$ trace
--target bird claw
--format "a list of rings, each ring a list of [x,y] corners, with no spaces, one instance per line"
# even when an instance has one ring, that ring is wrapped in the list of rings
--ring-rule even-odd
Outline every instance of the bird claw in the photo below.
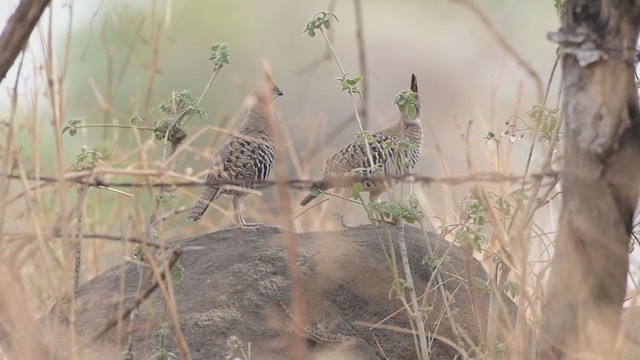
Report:
[[[259,223],[235,223],[230,227],[240,230],[250,230],[255,232],[257,231],[259,227],[263,226],[263,224]]]
[[[243,228],[256,229],[259,227],[265,226],[261,223],[245,223],[241,225]]]
[[[357,227],[352,225],[351,225],[345,222],[343,213],[338,215],[338,220],[339,220],[341,225],[343,229],[351,229]]]

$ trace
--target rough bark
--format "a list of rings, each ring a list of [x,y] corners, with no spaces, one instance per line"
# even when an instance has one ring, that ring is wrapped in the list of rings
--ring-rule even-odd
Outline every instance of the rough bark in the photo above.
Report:
[[[51,0],[22,0],[11,17],[9,19],[0,37],[0,83],[4,79],[8,71],[12,66],[20,52],[24,49],[33,30],[45,9]]]
[[[563,54],[563,108],[566,118],[566,135],[563,186],[563,200],[554,258],[552,263],[546,299],[542,311],[541,331],[537,355],[539,359],[568,358],[619,358],[614,349],[626,287],[628,264],[628,246],[640,181],[640,114],[634,78],[635,49],[640,25],[640,3],[635,1],[608,0],[568,0],[561,30],[550,37],[560,43]]]

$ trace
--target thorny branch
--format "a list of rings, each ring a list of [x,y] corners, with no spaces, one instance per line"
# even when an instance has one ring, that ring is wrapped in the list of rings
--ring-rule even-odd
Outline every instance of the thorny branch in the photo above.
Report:
[[[519,175],[507,175],[495,172],[475,173],[468,176],[461,176],[437,177],[419,174],[379,175],[369,177],[357,175],[329,177],[329,183],[335,186],[347,186],[356,182],[365,181],[382,182],[391,180],[424,184],[437,184],[458,185],[471,182],[518,182],[524,180],[536,180],[549,177],[554,179],[560,177],[560,172],[552,170],[531,174],[526,177]],[[93,170],[68,174],[65,179],[70,183],[80,185],[111,187],[122,187],[135,188],[152,186],[153,187],[186,187],[204,185],[203,181],[181,176],[181,179],[189,179],[177,182],[160,181],[152,184],[133,182],[110,182],[96,178],[90,179],[90,174],[112,174],[108,168],[97,168]],[[291,178],[286,180],[274,181],[269,180],[258,183],[244,181],[222,180],[210,182],[211,185],[220,186],[233,186],[237,187],[250,186],[255,189],[261,189],[283,184],[291,188],[300,189],[306,189],[318,183],[318,180]],[[141,176],[148,177],[168,177],[172,174],[155,171],[129,174],[118,172],[119,175]],[[49,183],[58,182],[57,178],[41,176],[36,179],[35,177],[27,177],[28,180]],[[5,178],[19,180],[21,176],[13,174],[0,173],[0,178]]]

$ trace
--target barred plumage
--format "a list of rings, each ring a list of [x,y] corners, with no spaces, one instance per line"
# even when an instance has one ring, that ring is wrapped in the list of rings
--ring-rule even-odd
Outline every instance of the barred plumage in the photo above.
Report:
[[[349,176],[355,173],[368,176],[377,174],[394,176],[408,173],[413,169],[419,159],[423,137],[422,127],[420,123],[420,110],[418,101],[417,111],[413,119],[402,113],[397,123],[370,135],[369,142],[372,164],[368,156],[364,139],[351,142],[332,155],[325,163],[323,179],[313,186],[323,191],[334,187],[345,188],[349,184],[342,184],[332,183],[331,178]],[[387,189],[388,183],[380,182],[373,183],[368,180],[363,182],[364,190],[369,192],[371,201],[377,201],[380,194]],[[416,94],[416,98],[419,102],[416,76],[412,75],[410,89]],[[318,195],[310,194],[301,202],[302,206],[306,205]],[[365,173],[364,169],[377,169],[375,174]]]
[[[253,103],[246,118],[234,136],[230,137],[216,153],[210,164],[210,169],[206,179],[205,189],[196,203],[187,216],[188,220],[196,221],[204,214],[210,203],[223,194],[233,196],[233,204],[237,222],[240,227],[258,225],[245,222],[240,210],[241,203],[248,194],[236,188],[220,186],[215,183],[227,181],[238,182],[240,187],[252,188],[258,185],[268,177],[275,161],[276,151],[274,144],[275,129],[271,121],[271,105],[274,99],[283,94],[267,75],[266,80],[252,91],[250,98]]]

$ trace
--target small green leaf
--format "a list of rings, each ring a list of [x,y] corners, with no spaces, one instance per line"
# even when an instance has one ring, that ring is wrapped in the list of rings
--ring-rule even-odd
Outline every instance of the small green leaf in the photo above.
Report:
[[[138,244],[134,249],[134,253],[133,258],[140,261],[143,261],[145,252],[146,252],[145,247],[143,244]]]
[[[415,106],[414,105],[410,105],[408,106],[407,107],[407,114],[410,120],[415,120],[416,118],[417,111]]]
[[[217,43],[210,46],[211,53],[209,59],[212,63],[216,69],[221,68],[225,64],[229,64],[228,45],[223,42],[221,43]]]
[[[168,322],[165,322],[158,328],[157,333],[160,336],[166,336],[168,335],[170,330],[170,326]]]
[[[141,118],[138,114],[134,114],[129,118],[130,125],[134,126],[138,126],[142,125],[144,121],[142,117]]]
[[[183,279],[185,268],[178,262],[174,265],[172,273],[172,278],[176,283],[180,282]]]
[[[303,34],[306,34],[311,37],[314,37],[316,30],[322,31],[323,26],[327,31],[330,27],[330,21],[329,16],[333,17],[337,22],[337,17],[333,13],[325,11],[317,11],[313,16],[307,23],[304,30],[303,29]]]
[[[405,279],[398,279],[398,280],[403,287],[410,289],[414,289],[412,285],[408,283]]]
[[[72,136],[76,135],[77,131],[77,126],[82,124],[84,122],[84,118],[78,117],[68,120],[68,125],[63,128],[62,130],[62,134],[63,134],[67,131],[69,131],[69,134]]]
[[[354,198],[356,200],[360,200],[361,198],[361,194],[364,190],[364,187],[362,183],[354,183],[352,189],[352,198]]]
[[[519,191],[514,194],[514,199],[519,202],[528,200],[529,198],[529,197],[526,193]]]

